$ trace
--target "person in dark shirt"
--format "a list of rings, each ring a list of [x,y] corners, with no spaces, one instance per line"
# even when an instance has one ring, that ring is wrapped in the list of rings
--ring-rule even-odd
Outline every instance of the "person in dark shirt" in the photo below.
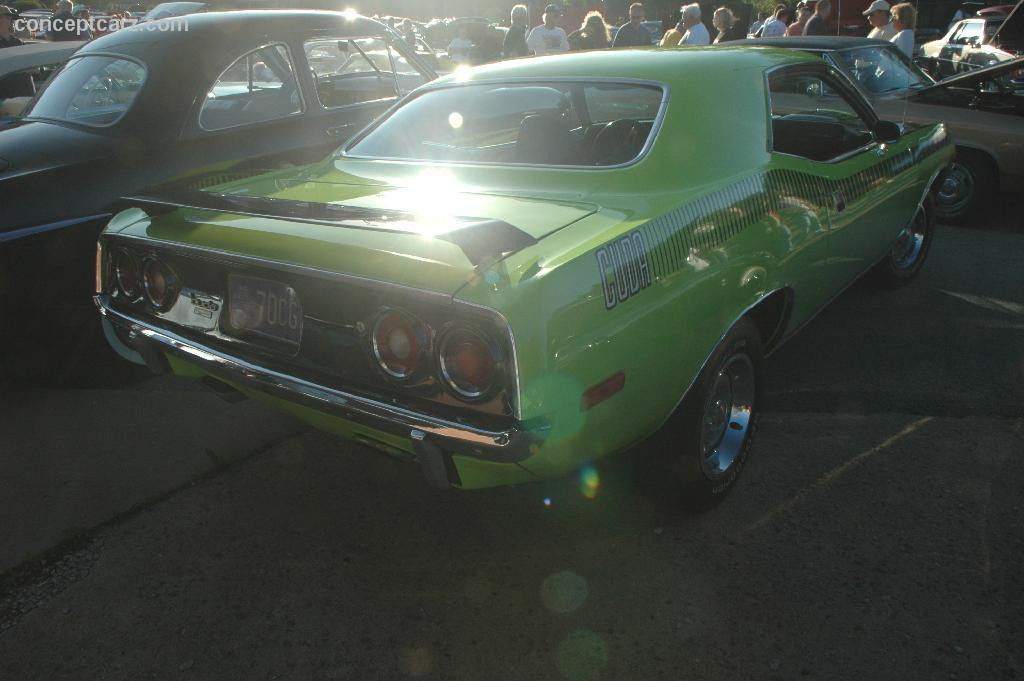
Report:
[[[528,18],[528,8],[521,4],[513,7],[510,14],[511,25],[504,39],[502,52],[504,59],[527,56],[531,54],[526,42],[526,34]]]
[[[591,11],[585,17],[581,28],[569,34],[568,39],[570,46],[570,50],[577,50],[600,49],[608,48],[610,44],[608,27],[599,11]]]
[[[818,0],[815,6],[814,14],[807,22],[804,27],[803,35],[807,36],[822,35],[827,35],[828,33],[826,22],[831,13],[831,5],[830,0]]]
[[[13,33],[13,24],[18,15],[9,7],[4,5],[0,5],[0,48],[10,47],[22,45],[24,43]]]
[[[70,0],[60,0],[56,6],[56,11],[51,20],[51,26],[48,36],[51,40],[58,41],[70,41],[79,40],[76,24],[72,16],[72,12],[73,6]]]
[[[652,44],[651,36],[648,30],[640,24],[645,20],[645,10],[643,5],[638,2],[629,6],[629,22],[619,28],[612,43],[612,47],[616,48],[623,47],[629,47],[648,46]]]

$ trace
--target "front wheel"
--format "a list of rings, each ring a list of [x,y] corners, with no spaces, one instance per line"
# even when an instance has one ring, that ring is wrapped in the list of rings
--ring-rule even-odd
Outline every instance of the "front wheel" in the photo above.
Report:
[[[763,357],[762,340],[757,327],[748,319],[741,319],[729,332],[718,347],[688,393],[661,432],[662,446],[671,458],[674,475],[681,487],[683,503],[690,508],[706,509],[719,502],[732,488],[747,458],[756,430],[759,402],[761,367]]]
[[[917,208],[911,221],[901,232],[886,257],[876,265],[871,274],[871,281],[882,288],[896,288],[904,285],[916,277],[923,266],[933,241],[935,229],[935,212],[934,201],[929,193]]]
[[[958,148],[956,157],[948,169],[941,175],[936,183],[936,216],[938,221],[947,224],[961,224],[971,215],[983,212],[989,204],[997,179],[993,165],[989,157],[982,153],[971,149]]]

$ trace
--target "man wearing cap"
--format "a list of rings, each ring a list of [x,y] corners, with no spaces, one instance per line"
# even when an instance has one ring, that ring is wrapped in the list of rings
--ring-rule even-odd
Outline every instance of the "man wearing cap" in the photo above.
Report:
[[[561,53],[569,51],[569,45],[566,33],[562,28],[555,25],[555,21],[561,17],[561,8],[555,4],[548,4],[545,9],[543,16],[543,24],[535,27],[531,30],[527,38],[527,45],[532,52],[538,56]]]
[[[14,35],[13,28],[13,24],[16,18],[16,13],[9,7],[4,5],[0,5],[0,48],[17,46],[24,44],[18,37]]]
[[[890,41],[897,32],[890,22],[890,4],[884,0],[874,0],[863,14],[868,20],[872,28],[867,37],[881,40]]]
[[[618,29],[611,46],[612,48],[648,46],[652,44],[650,32],[640,24],[645,20],[645,9],[641,3],[635,2],[629,6],[629,21]]]

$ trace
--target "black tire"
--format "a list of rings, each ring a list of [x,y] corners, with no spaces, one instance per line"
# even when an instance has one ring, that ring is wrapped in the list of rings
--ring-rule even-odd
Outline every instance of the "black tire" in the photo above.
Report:
[[[992,197],[997,185],[997,172],[993,159],[983,152],[963,147],[956,147],[956,157],[949,169],[945,170],[935,183],[936,191],[936,220],[944,224],[962,224],[972,215],[982,215],[991,205]]]
[[[910,223],[884,258],[874,267],[869,276],[870,282],[879,288],[898,288],[908,283],[916,277],[923,266],[931,247],[935,232],[935,203],[930,191],[915,213]]]
[[[756,325],[744,317],[726,335],[679,406],[659,433],[661,450],[669,458],[674,476],[680,488],[683,506],[696,510],[705,510],[719,503],[732,488],[747,459],[756,432],[760,401],[760,381],[763,358],[763,341]],[[716,387],[721,387],[723,372],[728,383],[730,397],[735,396],[734,410],[728,415],[717,440],[714,426],[709,439],[706,417],[721,400],[715,400]],[[746,407],[746,419],[741,430],[738,426],[743,419],[742,409],[735,411],[740,407]],[[710,457],[706,455],[711,440],[717,442]],[[749,367],[749,381],[742,375]],[[729,454],[722,455],[726,448]]]

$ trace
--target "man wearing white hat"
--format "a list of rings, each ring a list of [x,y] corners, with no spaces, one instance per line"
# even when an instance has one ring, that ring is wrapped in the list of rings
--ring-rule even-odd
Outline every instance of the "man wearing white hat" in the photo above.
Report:
[[[885,0],[873,0],[870,6],[862,13],[868,20],[872,27],[867,37],[881,40],[890,41],[897,31],[890,22],[890,4]]]

